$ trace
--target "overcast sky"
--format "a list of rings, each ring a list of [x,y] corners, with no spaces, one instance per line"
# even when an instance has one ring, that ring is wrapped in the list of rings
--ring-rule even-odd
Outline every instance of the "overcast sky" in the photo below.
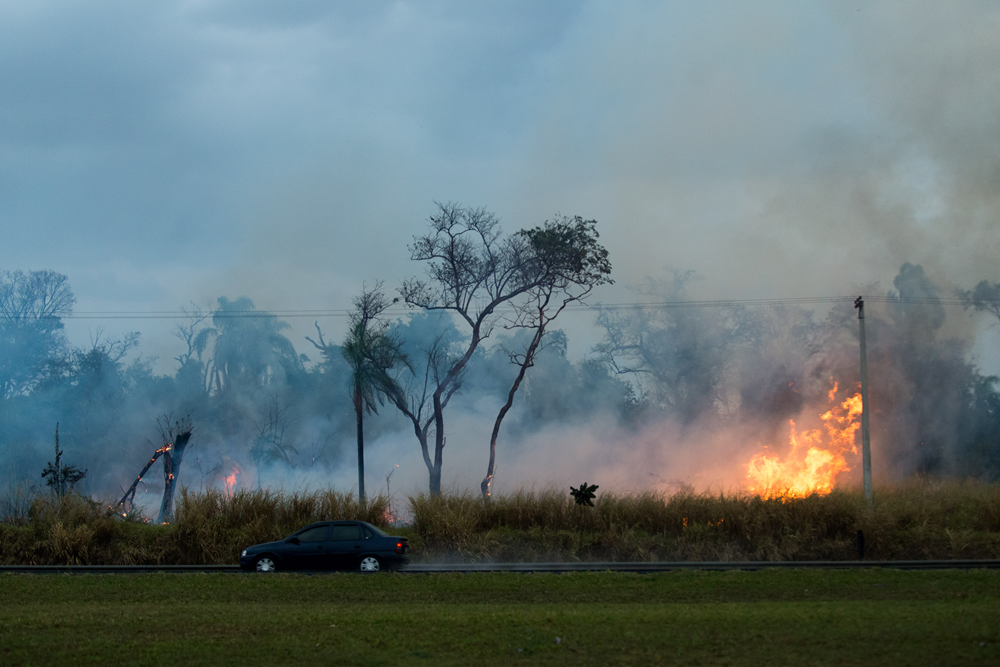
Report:
[[[437,200],[489,207],[512,230],[537,224],[557,213],[596,218],[619,285],[598,296],[603,301],[629,301],[625,288],[670,266],[702,273],[701,294],[722,299],[845,295],[875,280],[887,291],[902,262],[918,263],[947,290],[1000,279],[1000,4],[993,2],[468,2],[189,1],[181,2],[1,0],[0,13],[0,269],[52,269],[69,275],[81,312],[175,310],[191,301],[209,306],[219,296],[249,296],[263,309],[346,308],[363,282],[384,279],[390,287],[421,269],[408,260],[407,243],[422,230]],[[70,329],[78,345],[95,329],[144,331],[144,352],[174,356],[167,320],[75,320]],[[311,321],[297,321],[293,340],[302,352]]]

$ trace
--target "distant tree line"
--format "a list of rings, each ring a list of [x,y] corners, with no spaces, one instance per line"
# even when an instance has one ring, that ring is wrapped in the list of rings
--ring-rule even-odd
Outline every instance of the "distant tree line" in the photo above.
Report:
[[[425,268],[424,276],[403,282],[395,296],[380,283],[361,289],[344,339],[309,338],[318,359],[298,353],[285,323],[244,297],[219,297],[213,309],[190,306],[174,333],[184,346],[172,375],[155,375],[151,359],[141,355],[138,333],[109,337],[98,330],[82,348],[68,342],[62,322],[76,302],[67,277],[52,271],[0,271],[0,466],[12,480],[37,479],[57,421],[61,424],[64,457],[89,471],[77,486],[97,495],[116,495],[157,448],[155,418],[169,414],[190,416],[198,446],[186,458],[183,485],[196,489],[219,484],[239,463],[243,485],[267,486],[269,475],[352,463],[357,451],[360,493],[364,491],[364,441],[401,429],[412,434],[428,470],[429,491],[439,494],[448,434],[447,415],[485,404],[496,406],[490,440],[460,445],[482,447],[485,477],[480,488],[489,497],[501,433],[513,441],[550,424],[604,419],[634,430],[664,419],[688,428],[735,427],[763,441],[828,390],[831,376],[847,387],[858,381],[857,322],[849,302],[835,305],[823,319],[797,306],[681,307],[699,276],[683,271],[649,280],[635,291],[650,306],[593,307],[601,341],[580,361],[567,358],[568,335],[552,323],[568,305],[585,302],[596,287],[610,282],[611,264],[591,219],[560,217],[508,235],[488,211],[443,203],[410,247],[412,259]],[[983,375],[969,359],[969,340],[943,337],[946,319],[980,313],[1000,320],[1000,286],[986,281],[956,295],[966,309],[946,309],[939,289],[918,265],[904,264],[868,324],[873,433],[900,474],[953,475],[1000,479],[1000,401],[997,378]],[[409,315],[393,321],[385,313],[394,302],[412,309]]]

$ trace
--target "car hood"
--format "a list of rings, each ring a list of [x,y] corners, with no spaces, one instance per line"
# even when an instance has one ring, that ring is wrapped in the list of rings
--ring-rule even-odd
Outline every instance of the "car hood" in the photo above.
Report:
[[[261,551],[277,549],[284,544],[284,540],[270,542],[254,545],[246,549],[247,553],[255,553]]]

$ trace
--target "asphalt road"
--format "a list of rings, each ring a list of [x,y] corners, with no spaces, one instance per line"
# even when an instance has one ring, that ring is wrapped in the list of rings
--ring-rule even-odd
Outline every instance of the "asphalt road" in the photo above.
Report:
[[[653,573],[683,570],[704,570],[708,571],[782,569],[847,569],[884,568],[914,570],[921,569],[1000,569],[1000,560],[922,560],[918,561],[809,561],[745,562],[644,562],[624,563],[620,562],[568,563],[524,563],[412,564],[400,572],[408,574],[494,572],[549,572],[553,573],[614,571],[618,572]],[[128,574],[156,572],[195,573],[244,573],[237,565],[146,565],[124,566],[90,565],[17,565],[0,567],[0,573],[61,574]]]

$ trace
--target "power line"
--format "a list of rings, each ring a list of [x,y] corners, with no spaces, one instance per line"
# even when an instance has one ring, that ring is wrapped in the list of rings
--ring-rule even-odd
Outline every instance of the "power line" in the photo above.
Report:
[[[825,297],[799,297],[752,299],[655,301],[642,302],[581,304],[569,306],[568,311],[597,311],[660,310],[694,308],[718,308],[817,305],[839,303],[852,303],[856,296],[829,296]],[[349,317],[352,311],[347,309],[289,309],[268,311],[246,310],[211,311],[202,314],[207,319],[270,318],[292,319],[303,318],[336,318]],[[187,319],[200,316],[189,312],[179,311],[81,311],[55,319],[96,320]],[[890,303],[904,305],[931,305],[973,307],[980,306],[1000,306],[1000,300],[967,300],[955,297],[914,297],[864,296],[866,301],[874,303]],[[415,311],[410,309],[394,309],[385,311],[386,316],[399,317]]]

